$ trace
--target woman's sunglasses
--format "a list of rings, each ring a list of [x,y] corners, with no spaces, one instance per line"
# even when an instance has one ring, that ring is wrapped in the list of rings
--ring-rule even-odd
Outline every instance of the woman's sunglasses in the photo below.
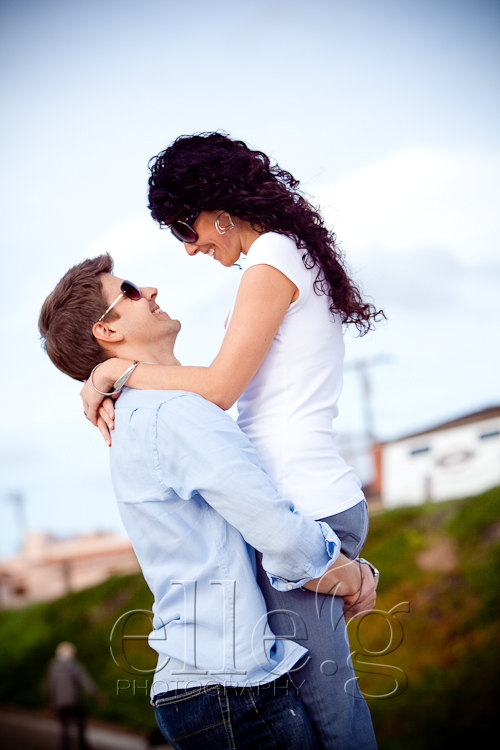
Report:
[[[173,235],[179,240],[184,243],[192,244],[197,242],[199,238],[197,233],[192,226],[198,217],[200,212],[196,212],[184,220],[176,220],[170,225],[170,229]]]
[[[126,297],[131,300],[138,301],[142,296],[141,290],[137,286],[131,282],[124,280],[120,287],[120,294],[111,304],[99,319],[97,322],[101,322],[105,317],[114,307],[118,303],[122,297]]]

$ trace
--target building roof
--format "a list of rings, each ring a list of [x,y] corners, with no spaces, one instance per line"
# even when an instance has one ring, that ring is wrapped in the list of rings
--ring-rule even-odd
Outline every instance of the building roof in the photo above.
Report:
[[[382,445],[393,443],[408,439],[451,428],[482,421],[500,416],[500,405],[496,405],[455,418],[416,432],[406,434],[388,441],[382,441]]]

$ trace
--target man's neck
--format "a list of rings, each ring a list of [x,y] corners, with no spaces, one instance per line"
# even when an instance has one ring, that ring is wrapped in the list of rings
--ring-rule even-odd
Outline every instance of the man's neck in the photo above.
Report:
[[[124,344],[123,347],[114,347],[113,356],[131,360],[136,360],[142,362],[172,366],[173,365],[180,366],[181,362],[174,356],[173,346],[171,342],[159,342],[155,344],[143,347],[129,347]]]

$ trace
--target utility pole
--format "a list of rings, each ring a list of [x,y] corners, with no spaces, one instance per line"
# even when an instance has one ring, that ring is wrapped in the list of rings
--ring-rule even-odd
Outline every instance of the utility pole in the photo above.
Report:
[[[26,527],[26,521],[24,499],[25,501],[24,495],[19,491],[11,491],[7,496],[9,500],[13,503],[15,510],[15,514],[20,540],[20,547],[22,548]]]
[[[345,364],[345,369],[355,369],[359,375],[361,383],[361,403],[364,420],[365,444],[366,458],[369,460],[371,480],[366,484],[366,491],[369,492],[371,487],[375,487],[374,494],[380,494],[380,486],[381,480],[379,462],[377,459],[375,448],[376,440],[376,432],[372,399],[373,391],[371,379],[371,368],[376,365],[391,361],[392,357],[382,354],[350,361]]]
[[[345,363],[345,370],[352,369],[357,371],[361,380],[362,408],[364,418],[366,438],[370,448],[376,440],[375,433],[375,425],[372,398],[373,391],[370,376],[370,368],[377,364],[386,363],[393,359],[387,355],[381,354],[370,357],[353,360]]]

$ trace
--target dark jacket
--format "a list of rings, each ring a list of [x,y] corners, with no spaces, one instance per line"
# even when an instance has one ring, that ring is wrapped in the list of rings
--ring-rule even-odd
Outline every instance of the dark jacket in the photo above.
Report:
[[[55,708],[59,708],[67,706],[81,706],[83,703],[84,693],[88,693],[97,697],[99,693],[98,689],[79,662],[75,659],[66,659],[54,658],[49,665],[48,674],[48,686],[49,698],[51,705]]]

